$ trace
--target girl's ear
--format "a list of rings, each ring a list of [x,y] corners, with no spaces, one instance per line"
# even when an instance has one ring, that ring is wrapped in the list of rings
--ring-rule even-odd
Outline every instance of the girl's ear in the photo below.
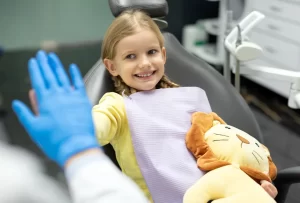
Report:
[[[106,59],[103,60],[103,62],[106,68],[112,76],[117,76],[119,75],[112,60],[106,58]]]
[[[165,47],[162,47],[162,56],[164,61],[164,65],[166,62],[166,51]]]

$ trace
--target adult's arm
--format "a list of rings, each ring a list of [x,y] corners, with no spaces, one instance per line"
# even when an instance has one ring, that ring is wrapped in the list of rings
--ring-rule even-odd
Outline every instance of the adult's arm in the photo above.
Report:
[[[136,184],[119,170],[101,150],[93,149],[82,153],[72,158],[67,163],[65,170],[72,198],[74,203],[144,203],[148,202],[145,196]]]

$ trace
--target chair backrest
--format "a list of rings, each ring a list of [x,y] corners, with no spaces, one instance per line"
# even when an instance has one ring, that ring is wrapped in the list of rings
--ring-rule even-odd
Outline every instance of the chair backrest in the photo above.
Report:
[[[168,3],[166,0],[108,0],[109,5],[112,13],[115,17],[119,16],[123,11],[129,9],[129,8],[134,9],[138,9],[142,10],[147,13],[147,14],[153,18],[160,18],[165,16],[168,15],[169,10]]]
[[[95,65],[88,71],[84,78],[85,85],[87,94],[92,104],[92,105],[96,105],[99,101],[102,96],[107,92],[115,91],[114,90],[112,80],[101,59],[99,59]],[[103,148],[105,153],[113,162],[116,166],[120,168],[120,167],[116,159],[115,152],[110,144],[103,146]]]
[[[233,86],[226,81],[222,75],[204,61],[185,50],[183,46],[179,42],[171,33],[163,33],[165,40],[165,45],[167,52],[166,73],[170,79],[182,86],[196,86],[201,88],[206,91],[209,100],[213,111],[223,118],[228,124],[241,129],[255,137],[263,144],[263,140],[259,126],[254,116],[246,102]],[[105,68],[100,59],[89,72],[85,75],[85,82],[87,93],[93,104],[98,103],[103,94],[110,91],[114,91],[112,81],[108,72]]]
[[[256,138],[261,142],[263,142],[263,138],[258,124],[250,108],[243,98],[230,83],[226,81],[224,77],[215,69],[203,60],[188,52],[171,33],[164,33],[165,45],[167,52],[166,74],[168,75],[170,79],[182,86],[196,86],[205,90],[213,111],[217,113],[227,123],[243,130]]]

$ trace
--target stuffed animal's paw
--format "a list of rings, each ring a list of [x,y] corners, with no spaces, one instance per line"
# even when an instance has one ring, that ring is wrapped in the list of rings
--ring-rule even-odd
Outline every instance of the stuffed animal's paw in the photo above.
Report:
[[[275,198],[276,197],[278,193],[277,189],[273,184],[268,181],[264,180],[261,181],[261,186],[274,200]]]

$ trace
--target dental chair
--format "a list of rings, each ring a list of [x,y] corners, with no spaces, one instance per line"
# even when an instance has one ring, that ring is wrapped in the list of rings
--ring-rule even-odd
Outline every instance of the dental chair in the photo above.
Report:
[[[196,86],[205,90],[211,105],[213,111],[218,113],[227,123],[248,132],[262,143],[264,143],[262,135],[258,124],[248,105],[245,101],[232,85],[225,80],[223,76],[212,67],[199,58],[186,51],[176,38],[171,33],[163,32],[165,40],[165,45],[167,52],[166,73],[170,79],[182,86]],[[112,12],[115,17],[119,15],[123,11],[130,8],[137,8],[147,12],[157,22],[160,27],[167,27],[162,18],[168,14],[168,3],[164,0],[109,0],[109,4]],[[84,77],[87,93],[93,105],[97,104],[105,92],[114,91],[113,84],[109,74],[100,58],[99,60]],[[294,167],[277,172],[279,173],[274,183],[277,188],[279,193],[276,199],[277,203],[284,203],[290,186],[292,184],[300,182],[300,167]],[[111,146],[107,145],[103,149],[118,167],[114,152]]]

